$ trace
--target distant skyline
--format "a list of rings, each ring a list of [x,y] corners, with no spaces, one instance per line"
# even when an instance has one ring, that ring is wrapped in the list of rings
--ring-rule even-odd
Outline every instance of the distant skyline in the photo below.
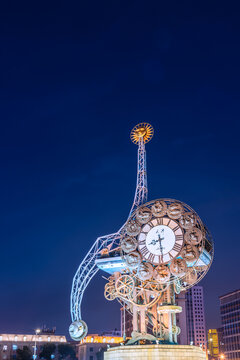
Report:
[[[196,211],[212,233],[215,246],[215,257],[209,272],[200,284],[204,287],[205,306],[207,326],[213,328],[220,326],[219,302],[218,296],[239,288],[238,278],[240,245],[238,228],[240,171],[239,166],[240,95],[239,4],[235,2],[216,1],[196,3],[190,1],[165,3],[157,1],[100,2],[33,2],[21,3],[15,1],[2,4],[0,27],[2,81],[0,86],[1,100],[0,154],[2,174],[0,181],[1,211],[0,215],[1,263],[0,332],[33,332],[34,328],[44,325],[57,328],[57,333],[67,335],[70,322],[70,291],[73,277],[82,259],[97,237],[118,230],[127,218],[134,196],[136,177],[137,147],[131,143],[129,136],[131,130],[137,123],[147,121],[154,127],[155,133],[150,143],[146,145],[149,195],[149,200],[162,197],[175,198],[188,204]],[[90,284],[83,301],[83,318],[88,324],[90,333],[121,327],[118,302],[107,302],[102,294],[105,282],[100,271]]]

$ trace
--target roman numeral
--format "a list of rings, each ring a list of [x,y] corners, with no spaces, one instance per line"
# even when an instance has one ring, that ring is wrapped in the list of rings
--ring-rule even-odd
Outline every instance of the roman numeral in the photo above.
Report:
[[[161,255],[159,256],[158,257],[158,261],[159,263],[163,263],[163,256]]]
[[[163,225],[163,219],[161,218],[159,219],[157,220],[159,221],[157,221],[159,225]]]
[[[146,239],[143,239],[138,241],[139,245],[145,245],[146,241]]]
[[[172,230],[175,232],[180,228],[178,224],[177,226],[175,226]]]
[[[168,226],[171,221],[171,219],[168,219],[168,221],[166,225]]]
[[[175,243],[174,247],[171,249],[177,252],[179,252],[180,251],[182,246],[176,243]]]
[[[146,256],[149,252],[146,246],[144,246],[141,250],[142,255],[145,257],[146,257]]]
[[[148,259],[150,262],[154,262],[155,255],[151,253],[150,254],[148,258]]]
[[[176,241],[183,241],[183,235],[176,235]]]

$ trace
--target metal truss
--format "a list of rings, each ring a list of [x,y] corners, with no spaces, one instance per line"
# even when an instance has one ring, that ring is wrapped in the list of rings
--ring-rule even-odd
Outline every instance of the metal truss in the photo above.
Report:
[[[71,294],[71,313],[72,321],[81,320],[81,305],[83,296],[86,289],[89,283],[93,277],[99,270],[95,263],[98,255],[101,254],[101,250],[105,249],[112,250],[118,247],[119,243],[120,235],[120,231],[125,224],[115,233],[99,237],[98,237],[93,245],[82,261],[73,279]],[[146,157],[145,145],[142,137],[138,142],[138,156],[137,175],[137,179],[135,195],[133,203],[128,218],[137,207],[145,203],[147,200],[148,191],[147,186]]]
[[[146,156],[145,145],[143,139],[144,138],[140,138],[138,144],[138,160],[137,175],[137,179],[135,195],[132,207],[129,214],[128,218],[130,217],[132,213],[136,210],[137,207],[147,202],[148,193],[147,182],[146,161]]]

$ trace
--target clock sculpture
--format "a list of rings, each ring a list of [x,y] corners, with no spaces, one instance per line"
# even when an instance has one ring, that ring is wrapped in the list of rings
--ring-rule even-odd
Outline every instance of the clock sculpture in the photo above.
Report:
[[[128,310],[132,315],[133,327],[132,338],[127,342],[129,344],[144,340],[155,341],[165,343],[177,343],[177,336],[180,332],[180,328],[176,324],[176,314],[183,310],[176,303],[175,295],[190,288],[201,280],[207,272],[213,260],[213,244],[211,236],[208,230],[194,210],[183,202],[171,199],[161,198],[147,202],[146,158],[145,145],[153,136],[153,130],[150,124],[140,123],[131,131],[131,140],[138,145],[138,165],[137,186],[133,205],[126,223],[117,233],[98,238],[76,273],[73,283],[71,298],[72,322],[69,329],[71,337],[76,340],[82,339],[87,334],[87,324],[81,319],[80,306],[83,293],[92,276],[100,269],[110,274],[104,290],[105,298],[110,301],[117,299],[121,305],[124,313]],[[86,286],[81,288],[84,281]]]

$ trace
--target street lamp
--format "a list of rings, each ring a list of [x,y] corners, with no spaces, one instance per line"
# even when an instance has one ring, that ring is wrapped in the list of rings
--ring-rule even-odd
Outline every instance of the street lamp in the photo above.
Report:
[[[225,359],[225,355],[224,354],[220,354],[220,359]]]
[[[40,333],[42,331],[40,329],[36,329],[35,332],[36,336],[35,334],[35,340],[34,351],[33,360],[36,360],[36,343],[37,339],[36,335]]]

